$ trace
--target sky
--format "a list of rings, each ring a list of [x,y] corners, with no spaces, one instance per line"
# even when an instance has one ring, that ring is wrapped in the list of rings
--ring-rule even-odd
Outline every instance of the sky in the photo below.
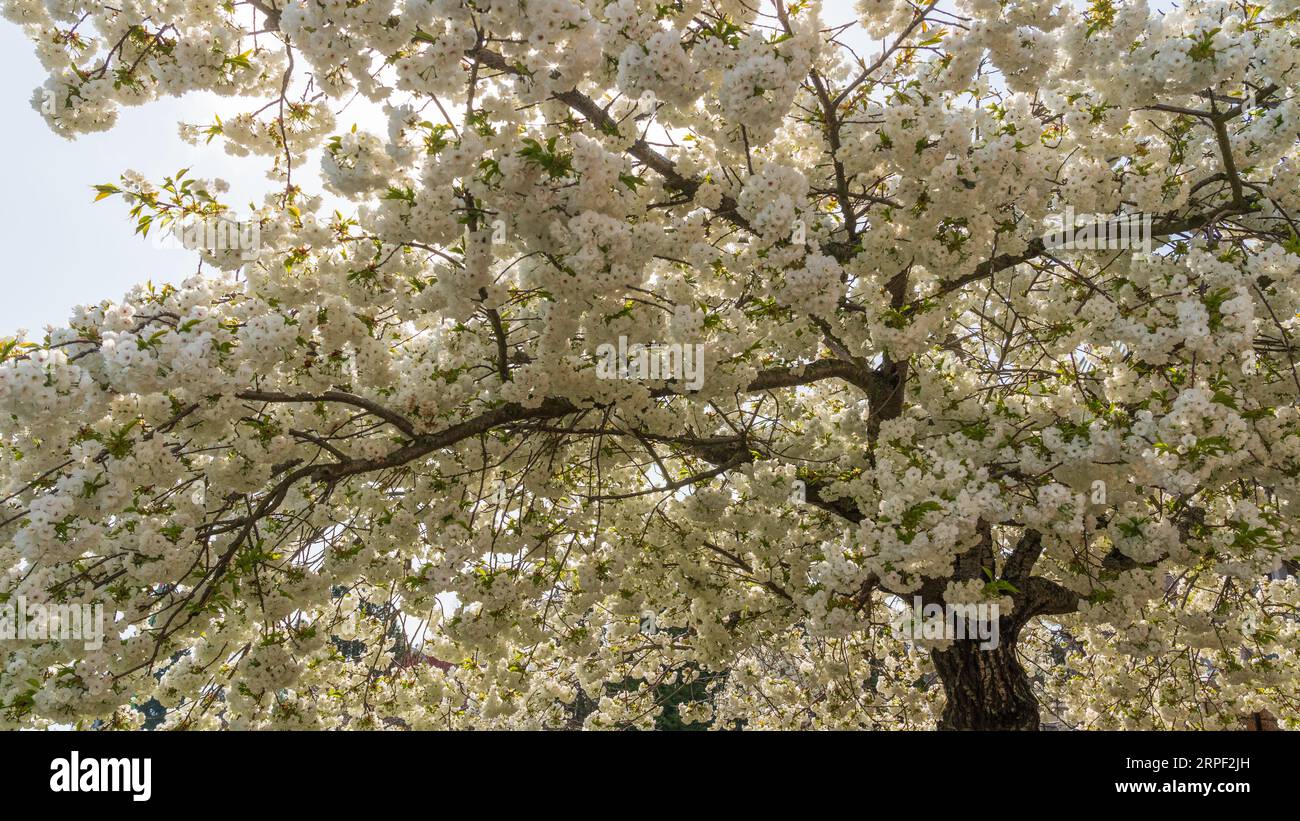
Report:
[[[249,108],[246,102],[200,92],[151,102],[143,106],[120,109],[117,125],[107,132],[82,135],[72,142],[52,132],[31,104],[33,92],[47,77],[19,25],[0,19],[0,110],[5,118],[8,162],[0,167],[0,182],[7,195],[0,198],[0,223],[10,248],[9,267],[0,275],[7,286],[0,301],[0,339],[24,329],[33,340],[40,340],[47,325],[63,326],[75,305],[120,299],[132,286],[146,281],[178,283],[196,270],[196,255],[181,248],[158,248],[155,242],[135,235],[123,199],[114,196],[95,203],[93,184],[115,182],[124,170],[136,170],[154,183],[187,167],[191,176],[220,177],[231,183],[231,192],[222,198],[239,212],[269,189],[264,159],[231,157],[213,145],[192,147],[178,138],[178,121],[209,123],[214,113],[224,116]],[[836,23],[851,16],[851,4],[844,0],[827,0],[823,19]],[[310,176],[318,176],[315,161],[295,178],[314,191]],[[362,119],[375,115],[361,99],[348,107]],[[351,124],[346,114],[339,119],[340,131]]]
[[[185,249],[163,248],[134,234],[124,202],[115,196],[95,203],[93,184],[117,181],[121,172],[132,168],[154,182],[188,167],[192,176],[221,177],[231,183],[231,193],[222,198],[239,212],[268,190],[264,159],[231,157],[213,146],[189,146],[178,137],[176,124],[181,121],[209,123],[214,113],[224,116],[248,108],[238,100],[198,92],[120,110],[118,124],[108,132],[82,135],[74,143],[51,132],[31,103],[33,92],[47,77],[19,26],[0,19],[0,111],[5,119],[8,163],[0,165],[0,184],[7,195],[0,198],[0,235],[9,241],[10,265],[0,276],[6,287],[0,302],[0,339],[24,329],[38,341],[47,325],[64,325],[74,306],[121,298],[134,284],[179,282],[195,270],[197,257]],[[823,19],[830,25],[853,17],[851,0],[824,0]],[[310,190],[320,191],[310,178],[318,176],[315,162],[294,175]],[[375,114],[359,99],[348,106],[363,120]],[[854,44],[864,56],[879,46],[864,40]],[[340,131],[351,123],[346,114],[339,119]],[[1173,3],[1161,0],[1152,7],[1165,10]]]
[[[0,111],[4,114],[8,162],[0,167],[0,183],[7,194],[0,198],[0,224],[10,247],[8,268],[1,275],[6,286],[0,305],[0,338],[12,336],[20,327],[39,340],[46,325],[64,325],[74,305],[120,299],[133,285],[150,280],[157,284],[181,281],[196,269],[196,255],[183,249],[168,249],[135,235],[127,214],[128,207],[118,196],[94,202],[96,183],[117,182],[121,172],[133,168],[155,183],[189,166],[192,176],[224,178],[232,183],[227,201],[239,211],[268,187],[262,159],[230,157],[216,146],[189,146],[177,136],[178,121],[210,122],[214,113],[228,114],[243,108],[238,100],[197,93],[121,109],[117,125],[108,132],[82,135],[74,142],[54,134],[31,104],[33,91],[47,76],[19,26],[0,19]]]

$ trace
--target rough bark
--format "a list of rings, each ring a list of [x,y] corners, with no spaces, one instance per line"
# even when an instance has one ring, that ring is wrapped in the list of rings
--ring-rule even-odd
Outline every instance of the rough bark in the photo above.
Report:
[[[1072,611],[1078,598],[1046,579],[1032,577],[1031,572],[1043,548],[1041,533],[1028,528],[1003,565],[1003,578],[1016,586],[1014,613],[998,619],[998,646],[982,649],[980,640],[968,638],[954,641],[949,649],[930,654],[945,690],[946,704],[938,729],[953,730],[1038,730],[1040,726],[1039,706],[1028,676],[1017,658],[1017,645],[1020,629],[1034,616],[1046,613]],[[954,578],[964,580],[992,578],[995,564],[993,535],[990,525],[982,521],[977,525],[982,537],[979,543],[958,557],[954,569]],[[921,591],[926,602],[941,603],[945,581],[929,580]]]
[[[1029,679],[1016,657],[1016,635],[1005,635],[996,649],[981,649],[978,641],[966,640],[955,642],[949,650],[932,652],[932,657],[944,687],[947,703],[939,724],[941,730],[1038,730],[1040,725],[1039,705],[1032,691]]]

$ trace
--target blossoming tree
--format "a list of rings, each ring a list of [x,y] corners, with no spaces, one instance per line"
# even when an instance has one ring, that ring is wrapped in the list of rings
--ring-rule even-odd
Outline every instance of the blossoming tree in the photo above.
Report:
[[[33,105],[65,137],[112,127],[118,108],[201,89],[231,98],[212,123],[182,124],[183,138],[264,159],[273,192],[252,212],[237,214],[217,180],[124,176],[99,194],[127,204],[140,233],[212,218],[253,223],[257,247],[205,247],[199,271],[177,286],[136,288],[120,302],[76,308],[67,325],[0,348],[0,596],[7,602],[108,602],[107,638],[97,650],[62,636],[5,641],[0,710],[7,725],[139,726],[138,706],[156,697],[170,727],[650,727],[659,722],[711,727],[1220,728],[1263,708],[1295,727],[1300,673],[1295,629],[1300,378],[1293,341],[1300,307],[1300,3],[1193,0],[1157,11],[1143,0],[861,1],[854,10],[806,0],[152,0],[3,0],[4,16],[25,29],[50,75]],[[699,345],[703,380],[601,378],[594,351],[619,339]],[[1000,642],[899,636],[891,625],[914,604],[998,603]],[[1065,211],[1150,216],[1146,248],[1081,247],[1044,241]],[[338,114],[355,94],[382,105],[388,120],[354,125]]]

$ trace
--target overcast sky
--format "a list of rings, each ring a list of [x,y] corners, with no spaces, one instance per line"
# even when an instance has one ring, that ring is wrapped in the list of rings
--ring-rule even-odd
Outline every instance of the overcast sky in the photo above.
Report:
[[[186,145],[177,135],[177,121],[209,122],[214,113],[227,114],[241,109],[240,101],[203,94],[191,94],[182,99],[166,99],[133,108],[122,108],[117,126],[108,132],[84,135],[72,142],[55,135],[31,106],[32,92],[46,77],[20,27],[0,19],[0,114],[5,120],[9,161],[0,171],[0,224],[10,248],[0,308],[0,338],[24,328],[37,340],[47,324],[64,325],[72,306],[119,298],[133,285],[150,279],[156,283],[180,281],[195,270],[195,256],[189,251],[162,249],[134,234],[124,202],[118,197],[94,202],[93,184],[116,181],[122,171],[133,168],[155,182],[188,166],[194,176],[225,178],[233,183],[229,203],[240,211],[267,186],[262,160],[229,157],[214,144],[205,148]]]
[[[193,147],[179,140],[177,122],[211,122],[213,114],[229,115],[258,105],[196,92],[179,99],[169,98],[121,110],[116,126],[108,132],[81,135],[74,143],[54,134],[31,105],[32,93],[47,77],[19,26],[0,19],[0,114],[6,122],[10,162],[0,168],[0,224],[10,245],[9,265],[2,275],[6,286],[0,304],[0,339],[24,328],[37,341],[47,325],[64,325],[74,305],[120,299],[131,286],[150,280],[156,284],[181,281],[196,269],[196,255],[182,249],[162,249],[134,234],[125,203],[118,196],[95,202],[93,184],[117,181],[121,172],[133,168],[155,183],[185,167],[191,176],[224,178],[231,183],[231,192],[222,198],[239,213],[268,189],[264,159],[230,157],[216,144]],[[358,98],[339,119],[340,132],[358,118],[382,133],[384,124],[378,108]],[[836,22],[852,16],[849,0],[826,0],[824,19]],[[319,191],[318,160],[314,159],[294,175],[309,190]]]

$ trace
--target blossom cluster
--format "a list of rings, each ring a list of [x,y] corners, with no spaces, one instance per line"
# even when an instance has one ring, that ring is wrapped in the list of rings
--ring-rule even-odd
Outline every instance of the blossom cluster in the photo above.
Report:
[[[0,724],[138,727],[143,703],[158,699],[172,728],[929,727],[952,720],[944,661],[966,645],[900,643],[888,625],[906,602],[992,603],[1012,622],[991,662],[1024,676],[1021,658],[1045,672],[1026,684],[1059,719],[1077,727],[1222,727],[1263,708],[1297,726],[1300,416],[1294,340],[1299,336],[1300,11],[1292,0],[1249,6],[1199,0],[1159,13],[1142,1],[1079,8],[1046,0],[860,1],[854,26],[883,45],[859,59],[818,5],[568,0],[298,0],[125,2],[2,0],[5,18],[23,27],[49,77],[32,104],[63,137],[111,128],[119,109],[201,89],[235,108],[180,127],[182,138],[263,162],[268,192],[242,216],[259,230],[255,249],[204,249],[195,273],[73,310],[65,326],[0,340],[0,595],[44,604],[110,600],[107,638],[95,649],[53,639],[7,642],[0,671]],[[181,177],[152,182],[130,171],[100,194],[129,208],[137,230],[232,214],[222,183]],[[621,339],[689,344],[707,370],[693,391],[653,378],[601,379],[597,352]],[[1152,215],[1153,251],[1044,247],[1041,235],[1065,211]],[[354,95],[375,102],[383,115],[352,125]]]

